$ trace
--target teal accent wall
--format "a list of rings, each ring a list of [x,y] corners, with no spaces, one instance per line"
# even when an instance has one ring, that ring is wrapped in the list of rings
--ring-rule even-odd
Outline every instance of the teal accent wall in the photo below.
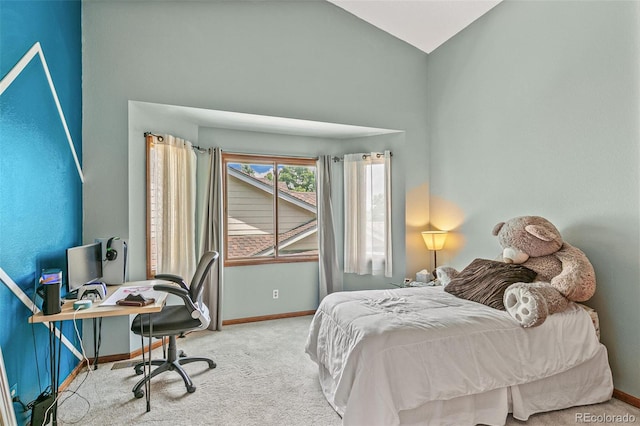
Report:
[[[65,249],[82,242],[82,184],[40,59],[36,56],[0,97],[0,267],[40,307],[41,299],[33,295],[41,269],[51,267],[66,268]],[[0,2],[0,76],[4,77],[37,41],[41,44],[77,153],[81,159],[81,4],[77,1],[4,1]],[[34,399],[49,385],[48,332],[44,325],[28,325],[29,309],[4,285],[0,285],[0,340],[10,385],[18,384],[18,395],[25,404]],[[64,379],[77,364],[77,360],[63,345],[60,376]],[[63,332],[70,340],[75,341],[73,326],[69,321],[63,328]],[[18,405],[14,405],[20,424],[27,420]]]

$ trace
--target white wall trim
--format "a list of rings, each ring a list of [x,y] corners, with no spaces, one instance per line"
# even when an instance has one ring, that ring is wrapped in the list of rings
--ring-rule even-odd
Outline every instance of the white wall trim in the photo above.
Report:
[[[29,50],[4,77],[0,81],[0,95],[2,95],[5,91],[22,72],[36,55],[40,58],[49,86],[61,120],[76,167],[79,176],[82,183],[84,183],[84,177],[70,133],[67,124],[55,87],[53,83],[43,51],[39,42],[36,42]]]
[[[40,309],[35,304],[9,276],[0,266],[0,281],[8,287],[23,303],[33,314],[39,313]],[[58,328],[54,326],[54,333],[77,358],[81,361],[84,359],[83,355],[79,352],[67,338],[61,332]],[[49,322],[42,322],[42,324],[49,329]]]

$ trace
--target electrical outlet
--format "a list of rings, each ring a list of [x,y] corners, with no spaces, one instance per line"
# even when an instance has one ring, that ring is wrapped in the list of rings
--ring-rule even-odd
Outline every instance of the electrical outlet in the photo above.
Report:
[[[278,299],[279,295],[279,291],[278,289],[274,289],[273,292],[273,299]]]
[[[16,397],[18,394],[18,387],[17,383],[13,385],[12,385],[10,389],[10,394],[12,398]]]

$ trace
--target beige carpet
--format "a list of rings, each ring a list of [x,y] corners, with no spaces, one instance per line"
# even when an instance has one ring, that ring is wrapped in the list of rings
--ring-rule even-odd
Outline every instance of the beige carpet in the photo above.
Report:
[[[130,391],[139,378],[131,368],[113,368],[113,363],[105,364],[89,374],[83,374],[76,378],[69,388],[77,393],[67,391],[60,397],[59,425],[131,425],[135,424],[248,426],[255,425],[302,425],[341,426],[341,419],[327,403],[318,384],[316,366],[303,351],[311,317],[300,317],[224,327],[222,332],[198,332],[178,341],[178,346],[190,355],[211,357],[219,366],[210,371],[205,363],[188,364],[186,368],[198,389],[192,394],[187,393],[182,380],[176,372],[166,372],[154,379],[151,388],[151,411],[147,413],[145,399],[136,399]],[[507,425],[578,425],[576,415],[609,416],[629,414],[635,416],[636,423],[640,425],[640,410],[614,399],[606,403],[532,416],[527,423],[508,418]],[[159,349],[154,351],[154,357],[160,357],[163,353]]]

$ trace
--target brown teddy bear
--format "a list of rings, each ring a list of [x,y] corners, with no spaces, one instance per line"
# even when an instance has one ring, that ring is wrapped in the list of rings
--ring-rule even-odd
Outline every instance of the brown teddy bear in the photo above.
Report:
[[[512,284],[505,290],[503,301],[507,311],[522,327],[533,327],[542,324],[548,316],[566,309],[570,301],[583,302],[592,297],[596,288],[594,268],[581,250],[565,242],[554,225],[546,219],[538,216],[522,216],[498,223],[493,230],[493,235],[498,237],[503,250],[498,260],[508,263],[520,264],[538,273],[533,283],[519,282]],[[454,268],[442,267],[435,272],[444,285],[458,274]]]

